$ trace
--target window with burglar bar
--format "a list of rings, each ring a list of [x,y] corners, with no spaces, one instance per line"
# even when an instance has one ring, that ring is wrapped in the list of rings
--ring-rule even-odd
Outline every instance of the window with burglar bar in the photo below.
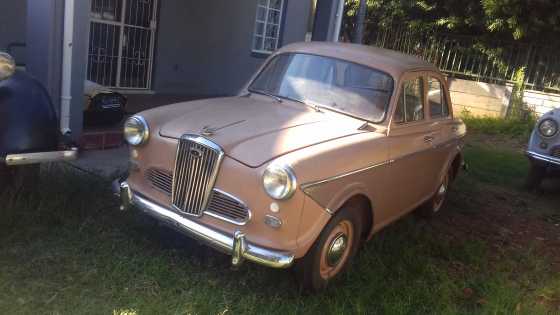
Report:
[[[284,8],[284,0],[258,0],[256,15],[255,30],[253,40],[253,47],[252,51],[258,53],[270,54],[271,53],[278,49],[281,29],[281,24]]]

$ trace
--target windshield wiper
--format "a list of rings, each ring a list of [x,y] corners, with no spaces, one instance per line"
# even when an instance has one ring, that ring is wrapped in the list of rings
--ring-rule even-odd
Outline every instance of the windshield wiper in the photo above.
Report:
[[[273,99],[279,103],[281,103],[283,102],[282,98],[278,97],[278,96],[271,93],[259,90],[248,90],[252,93],[254,93],[262,95],[267,96]]]

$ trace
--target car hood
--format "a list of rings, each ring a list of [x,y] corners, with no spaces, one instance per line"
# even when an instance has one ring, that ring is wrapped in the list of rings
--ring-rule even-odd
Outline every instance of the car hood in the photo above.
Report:
[[[183,135],[188,134],[201,135],[221,146],[228,156],[250,167],[258,167],[271,160],[282,155],[319,143],[363,132],[360,128],[364,122],[347,116],[330,112],[318,112],[313,109],[302,104],[288,101],[279,102],[262,98],[258,95],[249,97],[236,97],[213,99],[183,103],[172,105],[175,110],[170,110],[174,118],[168,119],[161,126],[159,133],[164,137],[179,138]]]

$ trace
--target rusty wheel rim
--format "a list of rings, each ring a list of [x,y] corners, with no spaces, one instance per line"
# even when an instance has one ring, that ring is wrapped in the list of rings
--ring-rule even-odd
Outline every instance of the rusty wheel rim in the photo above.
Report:
[[[442,207],[446,197],[448,191],[449,185],[449,177],[450,176],[446,175],[436,193],[434,200],[434,212],[438,212]]]
[[[343,220],[337,224],[337,225],[330,233],[321,251],[320,268],[320,274],[322,278],[326,280],[330,279],[339,273],[346,263],[351,253],[354,236],[354,225],[348,220]]]

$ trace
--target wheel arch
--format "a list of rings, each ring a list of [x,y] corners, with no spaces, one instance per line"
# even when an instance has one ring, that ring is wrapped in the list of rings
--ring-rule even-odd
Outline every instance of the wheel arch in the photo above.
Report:
[[[358,209],[363,217],[364,226],[362,228],[362,234],[361,236],[363,241],[370,239],[370,238],[373,233],[374,221],[375,217],[373,204],[370,198],[366,194],[362,193],[357,193],[352,195],[344,201],[336,211],[335,213],[345,208]]]

